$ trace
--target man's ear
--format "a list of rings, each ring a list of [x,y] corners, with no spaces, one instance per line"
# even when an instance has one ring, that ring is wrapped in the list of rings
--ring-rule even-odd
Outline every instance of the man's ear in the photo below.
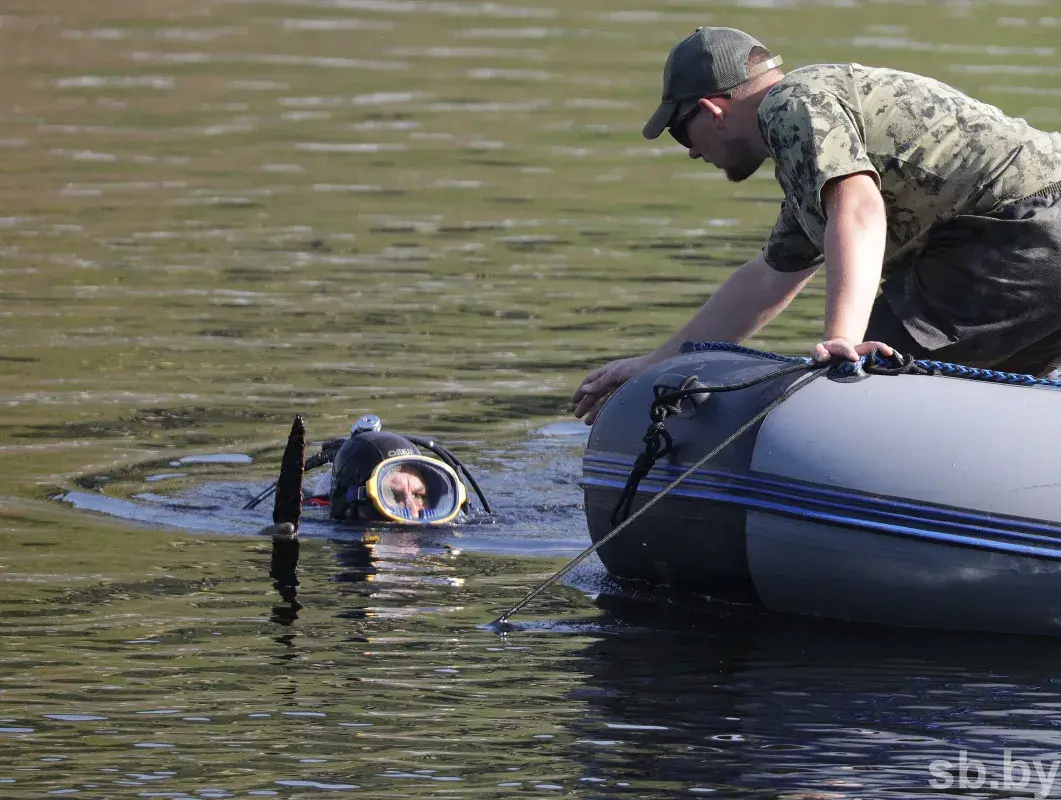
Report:
[[[698,103],[703,110],[712,115],[715,122],[716,127],[722,127],[730,111],[729,100],[719,97],[713,98],[700,98]]]

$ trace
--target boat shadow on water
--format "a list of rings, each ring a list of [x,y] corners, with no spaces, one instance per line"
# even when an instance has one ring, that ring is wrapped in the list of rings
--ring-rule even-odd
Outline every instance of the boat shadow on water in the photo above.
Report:
[[[593,709],[579,723],[582,742],[636,739],[638,747],[622,747],[623,761],[584,743],[587,772],[620,781],[646,775],[689,782],[725,793],[768,792],[770,796],[810,798],[850,797],[882,792],[950,795],[944,790],[964,789],[963,796],[999,796],[997,789],[1020,788],[1015,759],[1027,763],[1029,792],[1047,788],[1047,778],[1037,776],[1035,763],[1046,773],[1056,768],[1061,727],[1061,648],[1056,641],[1032,637],[938,632],[793,617],[704,601],[700,606],[611,595],[596,598],[605,618],[592,623],[606,633],[586,646],[579,665],[587,675],[585,686],[572,694]]]

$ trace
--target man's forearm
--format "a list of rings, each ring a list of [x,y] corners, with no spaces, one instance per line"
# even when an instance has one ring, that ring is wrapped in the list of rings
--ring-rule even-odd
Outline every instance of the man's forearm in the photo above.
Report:
[[[651,354],[647,361],[653,363],[677,354],[682,342],[689,340],[712,340],[740,342],[752,335],[764,326],[787,306],[814,274],[815,270],[811,269],[796,273],[780,273],[771,269],[760,254],[734,272],[685,325]]]

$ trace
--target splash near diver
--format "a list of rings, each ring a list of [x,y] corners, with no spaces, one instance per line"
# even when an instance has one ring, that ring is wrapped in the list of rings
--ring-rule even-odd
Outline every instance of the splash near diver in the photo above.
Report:
[[[383,430],[379,417],[369,414],[360,418],[352,428],[349,436],[324,441],[319,453],[305,459],[306,430],[301,416],[295,417],[282,460],[279,479],[243,507],[251,510],[275,492],[273,523],[260,532],[281,538],[297,537],[298,524],[303,506],[328,506],[330,518],[338,521],[368,524],[443,525],[462,522],[471,512],[466,482],[476,494],[487,514],[492,514],[492,509],[477,483],[460,460],[448,449],[429,438],[401,435]],[[302,488],[305,472],[329,464],[332,468],[318,479],[312,491],[307,492]]]

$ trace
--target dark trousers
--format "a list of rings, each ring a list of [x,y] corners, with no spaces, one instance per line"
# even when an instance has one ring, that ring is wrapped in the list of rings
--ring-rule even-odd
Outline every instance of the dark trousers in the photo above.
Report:
[[[1041,376],[1061,366],[1061,187],[1049,187],[1053,193],[1026,198],[989,215],[960,215],[935,229],[921,252],[898,274],[885,281],[875,303],[865,339],[882,341],[916,357]]]
[[[977,356],[976,351],[984,349],[974,343],[960,341],[932,350],[927,349],[913,338],[891,308],[885,297],[881,294],[875,302],[865,340],[885,342],[903,354],[908,354],[920,359],[928,359],[1041,377],[1061,367],[1061,334],[1056,331],[1039,340],[1000,359],[985,359]]]

